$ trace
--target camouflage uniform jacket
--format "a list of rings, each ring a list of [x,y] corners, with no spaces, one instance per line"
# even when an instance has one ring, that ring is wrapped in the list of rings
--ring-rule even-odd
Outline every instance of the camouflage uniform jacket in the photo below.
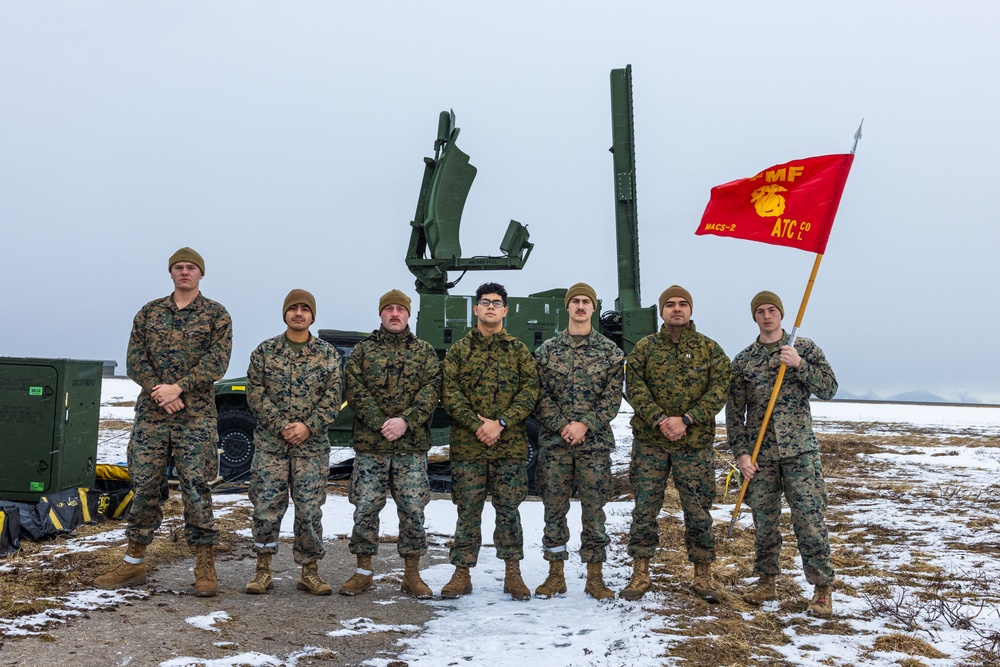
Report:
[[[640,339],[629,355],[626,364],[626,397],[634,412],[631,423],[635,437],[645,443],[674,450],[709,447],[714,441],[715,417],[725,404],[730,378],[730,363],[722,348],[713,340],[696,331],[692,320],[681,332],[679,342],[674,343],[666,324],[658,332]],[[684,437],[672,443],[662,435],[657,424],[666,417],[681,416],[687,412],[694,420]]]
[[[439,402],[441,385],[441,370],[437,354],[429,343],[418,339],[411,333],[409,327],[399,334],[393,334],[381,328],[356,345],[348,357],[346,365],[346,399],[354,414],[352,445],[356,451],[364,453],[426,453],[432,444],[429,426],[432,415]],[[394,441],[387,440],[380,432],[382,425],[391,417],[402,417],[409,426],[402,437]]]
[[[533,410],[539,391],[537,364],[532,354],[521,341],[502,330],[486,338],[475,328],[450,347],[444,360],[442,402],[452,419],[450,439],[450,453],[453,460],[492,460],[508,458],[527,459],[528,440],[524,422]],[[509,424],[495,445],[488,447],[477,440],[476,431],[482,423],[477,415],[492,419],[502,418]]]
[[[542,426],[540,444],[544,447],[566,444],[559,433],[572,421],[579,421],[587,426],[588,432],[581,448],[589,451],[615,448],[615,440],[609,423],[619,413],[624,376],[624,354],[612,341],[593,329],[587,338],[577,341],[565,330],[541,345],[536,353],[538,363],[541,388],[534,414]]]
[[[255,446],[263,451],[274,453],[286,453],[290,446],[279,433],[290,422],[301,422],[311,430],[310,438],[296,447],[304,453],[317,453],[328,451],[330,445],[327,432],[337,418],[342,403],[343,379],[339,354],[334,346],[314,336],[296,353],[286,340],[285,333],[262,342],[251,355],[247,376],[247,401],[256,418]]]
[[[175,419],[215,419],[217,415],[214,392],[214,382],[221,378],[228,367],[232,346],[232,321],[224,306],[199,294],[193,302],[180,309],[175,304],[172,295],[146,303],[135,317],[127,351],[127,375],[142,388],[136,407],[136,421],[165,423]],[[150,395],[153,387],[159,384],[178,384],[183,390],[181,398],[185,405],[184,409],[171,415],[157,405]]]
[[[811,393],[824,400],[832,399],[838,388],[837,380],[821,349],[808,338],[797,338],[794,346],[801,358],[799,369],[787,368],[758,457],[762,461],[783,459],[819,449],[813,430],[809,400]],[[788,345],[789,335],[783,332],[781,344],[770,350],[758,340],[739,353],[732,362],[732,380],[726,412],[727,434],[729,445],[735,457],[752,453],[780,365],[780,346]]]

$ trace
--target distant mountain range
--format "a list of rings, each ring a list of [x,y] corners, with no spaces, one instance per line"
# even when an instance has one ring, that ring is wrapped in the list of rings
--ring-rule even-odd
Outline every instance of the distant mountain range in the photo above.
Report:
[[[960,393],[956,399],[947,399],[926,390],[920,389],[883,397],[871,391],[865,394],[856,394],[846,390],[839,390],[834,399],[843,400],[874,400],[894,402],[935,403],[933,402],[950,403],[981,404],[981,400],[971,394]]]

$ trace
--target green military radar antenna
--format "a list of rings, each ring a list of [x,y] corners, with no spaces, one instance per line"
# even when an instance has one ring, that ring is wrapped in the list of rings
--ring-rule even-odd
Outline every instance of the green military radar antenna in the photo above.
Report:
[[[420,294],[447,294],[468,270],[515,270],[522,269],[534,245],[528,241],[529,233],[526,227],[512,219],[500,245],[501,256],[462,257],[459,234],[462,213],[477,170],[470,162],[469,156],[458,148],[456,142],[461,130],[455,126],[454,111],[442,111],[439,116],[438,135],[434,144],[435,158],[424,158],[425,169],[414,218],[411,222],[412,231],[406,258],[406,265],[416,278],[416,291]],[[452,282],[448,281],[448,271],[462,271],[462,276]]]
[[[631,66],[622,69],[616,69],[611,72],[611,88],[613,144],[610,150],[613,156],[619,295],[615,302],[616,311],[606,313],[601,317],[603,331],[628,353],[641,338],[656,331],[657,315],[655,306],[641,307],[637,210],[635,152]]]

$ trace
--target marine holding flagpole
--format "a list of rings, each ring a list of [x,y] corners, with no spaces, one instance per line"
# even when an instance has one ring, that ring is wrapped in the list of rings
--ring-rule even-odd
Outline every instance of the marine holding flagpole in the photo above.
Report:
[[[713,188],[696,235],[711,234],[791,247],[817,254],[791,333],[786,334],[780,325],[785,309],[774,292],[759,292],[751,302],[751,313],[760,330],[759,340],[734,358],[733,377],[727,408],[727,436],[744,480],[729,525],[730,537],[752,480],[764,481],[751,492],[751,506],[757,527],[755,569],[760,578],[756,587],[744,597],[755,605],[776,597],[777,558],[780,553],[780,533],[776,533],[782,491],[788,499],[808,581],[816,587],[807,612],[820,617],[831,617],[833,578],[825,522],[826,496],[816,439],[812,431],[808,397],[833,398],[837,389],[836,379],[820,349],[806,338],[797,349],[796,340],[863,130],[859,124],[850,153],[812,157],[773,166],[749,178],[739,179]],[[780,461],[778,468],[757,464],[762,450],[766,461]],[[790,367],[792,389],[782,393],[783,382]],[[749,448],[749,426],[758,429],[755,445]]]
[[[726,411],[727,438],[738,468],[748,484],[747,499],[756,529],[754,571],[758,578],[756,586],[742,597],[746,602],[758,606],[766,601],[779,599],[776,580],[780,570],[781,535],[779,524],[782,494],[786,497],[806,579],[814,588],[814,594],[806,613],[829,618],[832,614],[832,589],[834,580],[826,522],[827,495],[818,442],[813,431],[809,399],[812,394],[823,400],[833,398],[838,388],[837,380],[821,349],[809,339],[800,337],[793,341],[782,328],[784,309],[780,298],[771,291],[762,291],[753,297],[750,306],[751,314],[759,329],[758,339],[734,357]],[[752,458],[754,434],[760,429],[779,370],[783,365],[788,369],[779,392],[756,459]]]

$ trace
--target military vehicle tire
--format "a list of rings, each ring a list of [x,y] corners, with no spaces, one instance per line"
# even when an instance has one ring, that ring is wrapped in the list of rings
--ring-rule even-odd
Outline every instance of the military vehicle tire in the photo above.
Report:
[[[224,405],[219,407],[218,422],[219,446],[221,451],[219,462],[219,474],[227,481],[248,481],[254,450],[253,436],[256,421],[252,413],[246,406]]]

